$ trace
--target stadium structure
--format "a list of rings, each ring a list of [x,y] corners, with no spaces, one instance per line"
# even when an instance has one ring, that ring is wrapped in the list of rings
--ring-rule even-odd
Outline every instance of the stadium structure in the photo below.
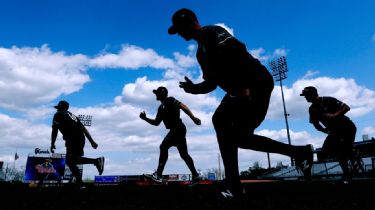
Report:
[[[355,173],[354,178],[359,178],[363,179],[375,177],[375,138],[365,139],[363,141],[355,142],[354,145],[354,149],[355,159],[353,163],[350,163],[350,167],[352,168]],[[332,158],[330,159],[324,159],[320,157],[321,148],[317,148],[314,152],[314,161],[312,169],[312,178],[316,180],[331,180],[340,179],[342,174],[341,168],[337,160]],[[268,172],[258,177],[258,179],[268,179],[291,180],[296,180],[302,178],[302,174],[294,166],[290,167],[286,167],[278,168]]]

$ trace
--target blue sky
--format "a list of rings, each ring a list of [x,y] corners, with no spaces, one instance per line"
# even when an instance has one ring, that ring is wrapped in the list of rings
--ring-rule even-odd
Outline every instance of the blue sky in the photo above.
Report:
[[[26,165],[27,155],[37,147],[48,149],[50,144],[51,120],[54,113],[53,105],[62,99],[70,101],[72,113],[93,115],[93,124],[89,129],[100,148],[96,150],[86,146],[86,157],[106,156],[105,175],[139,174],[152,172],[157,166],[159,145],[167,131],[163,125],[154,127],[137,118],[142,110],[154,118],[158,104],[151,90],[160,85],[166,85],[172,95],[190,107],[194,114],[202,120],[202,126],[197,126],[182,112],[182,118],[188,128],[188,147],[197,167],[203,172],[218,167],[217,156],[219,152],[211,122],[211,117],[223,94],[220,88],[208,95],[189,95],[178,89],[178,83],[186,74],[196,82],[201,80],[200,68],[195,59],[196,42],[187,42],[177,36],[168,35],[167,30],[171,23],[170,16],[178,9],[185,7],[195,11],[202,25],[221,24],[247,45],[249,52],[268,67],[269,61],[280,56],[286,56],[289,68],[288,77],[283,83],[292,144],[312,143],[316,148],[322,145],[325,136],[315,130],[308,122],[307,110],[309,105],[299,94],[305,85],[315,85],[321,95],[333,96],[347,103],[352,109],[348,114],[358,127],[357,141],[361,140],[363,134],[375,135],[375,86],[374,82],[375,54],[375,3],[371,1],[282,1],[227,1],[217,0],[195,1],[158,1],[154,0],[124,1],[14,1],[0,1],[0,137],[0,160],[13,164],[15,150],[21,157],[16,163],[17,168]],[[280,89],[276,82],[267,118],[256,132],[283,142],[287,142]],[[267,160],[265,153],[241,150],[238,157],[241,170],[246,169],[256,161],[266,168]],[[165,173],[189,173],[188,169],[175,149],[171,149]],[[289,165],[289,157],[271,154],[272,165],[280,161]],[[96,174],[95,167],[84,166],[85,176],[92,177]],[[60,134],[58,138],[57,151],[63,153],[65,149]]]

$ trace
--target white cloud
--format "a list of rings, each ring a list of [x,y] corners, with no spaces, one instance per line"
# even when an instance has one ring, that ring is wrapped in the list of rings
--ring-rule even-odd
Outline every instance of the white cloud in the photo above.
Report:
[[[80,90],[84,84],[91,80],[85,71],[87,61],[87,57],[81,54],[71,55],[67,55],[63,52],[52,52],[46,44],[40,48],[21,48],[13,47],[9,49],[4,48],[0,48],[0,107],[12,110],[16,110],[20,111],[28,107],[50,102],[62,94],[70,94]]]
[[[294,89],[299,88],[300,92],[305,86],[311,85],[315,86],[318,90],[319,95],[324,96],[331,96],[336,98],[344,102],[349,105],[351,109],[348,115],[353,117],[362,116],[374,110],[375,108],[375,92],[365,87],[361,86],[356,83],[354,79],[321,77],[313,79],[307,80],[300,80],[294,83],[293,87]]]
[[[140,47],[132,45],[124,45],[121,50],[118,54],[108,53],[104,53],[93,58],[90,62],[90,66],[94,67],[103,68],[116,68],[135,69],[149,67],[157,69],[174,68],[175,66],[173,60],[164,57],[159,55],[152,49],[144,49]]]
[[[272,54],[266,53],[265,49],[261,48],[256,48],[258,49],[252,49],[249,51],[252,56],[258,59],[262,62],[264,63],[270,60],[271,59],[277,58],[282,56],[286,56],[287,54],[287,50],[285,49],[279,48],[274,50],[274,51]]]
[[[219,103],[218,99],[210,94],[206,95],[194,95],[185,93],[178,85],[180,80],[175,80],[153,81],[147,80],[147,77],[143,77],[138,79],[133,83],[129,83],[125,85],[123,89],[122,95],[116,98],[117,102],[121,101],[125,103],[129,103],[141,105],[141,104],[145,104],[147,109],[148,105],[153,107],[158,106],[159,102],[156,101],[155,96],[151,90],[155,89],[160,86],[165,86],[168,90],[168,95],[172,96],[181,101],[190,107],[196,109],[204,109],[210,108],[209,111],[212,111],[212,107],[216,107]]]
[[[188,49],[188,54],[186,55],[184,55],[178,52],[176,52],[173,54],[175,59],[178,66],[184,68],[189,68],[197,65],[197,62],[195,57],[196,45],[190,44],[187,49]]]
[[[375,127],[371,126],[366,126],[368,127],[363,128],[362,133],[365,134],[371,135],[375,134]]]
[[[175,51],[174,56],[177,61],[177,64],[182,67],[187,68],[193,66],[195,63],[196,65],[196,59],[193,57],[188,55],[184,55],[180,53],[176,52]]]
[[[286,50],[284,49],[279,48],[275,50],[273,54],[273,57],[277,57],[286,56],[287,54]]]
[[[292,145],[301,145],[312,144],[315,148],[320,147],[321,147],[324,140],[324,139],[316,137],[311,136],[307,131],[294,131],[291,129],[289,130],[291,142]],[[266,129],[255,132],[259,135],[265,136],[277,141],[279,141],[288,144],[287,133],[286,129],[276,130],[271,130]]]
[[[42,125],[43,124],[37,125],[31,123],[26,120],[14,118],[8,116],[0,113],[0,137],[1,135],[0,147],[2,149],[11,147],[16,148],[16,147],[21,148],[34,148],[40,145],[49,145],[50,140],[48,137],[50,133],[50,126]]]
[[[309,69],[305,75],[304,75],[302,79],[306,79],[315,78],[313,77],[321,72],[318,71],[310,70]]]
[[[332,96],[349,105],[351,108],[347,115],[353,117],[364,116],[375,109],[375,92],[367,88],[357,84],[354,79],[321,77],[306,79],[305,77],[293,83],[292,88],[287,86],[283,86],[284,97],[287,111],[291,116],[293,118],[297,118],[306,117],[308,113],[308,107],[310,104],[304,98],[299,95],[305,86],[315,86],[318,90],[319,96]],[[276,85],[272,95],[269,111],[267,117],[273,119],[283,117],[282,103],[280,86]]]
[[[261,55],[265,53],[265,50],[262,48],[257,48],[259,49],[254,49],[250,50],[250,54],[261,61],[265,61],[268,60],[270,56],[266,55],[262,56],[264,55]]]
[[[245,150],[241,149],[239,152],[239,165],[241,170],[245,170],[249,167],[257,160],[262,167],[268,167],[267,157],[265,152],[259,152],[251,150]],[[315,137],[310,135],[307,131],[301,131],[297,132],[297,131],[290,130],[291,145],[300,145],[313,144],[314,148],[318,148],[322,146],[324,138]],[[271,130],[265,129],[256,132],[256,134],[270,138],[276,141],[288,144],[287,135],[286,129],[276,130]],[[270,153],[271,161],[271,165],[275,167],[278,162],[282,162],[285,165],[290,165],[290,157],[288,156],[272,153]]]
[[[184,68],[192,67],[197,64],[193,57],[194,45],[188,47],[188,55],[183,55],[179,53],[175,53],[174,60],[158,55],[153,49],[145,49],[131,45],[124,45],[118,54],[104,53],[92,58],[81,54],[68,55],[63,52],[52,52],[46,44],[39,48],[33,48],[25,47],[23,48],[13,47],[9,49],[5,48],[0,48],[0,93],[0,108],[23,112],[27,112],[29,107],[36,107],[50,102],[62,95],[68,95],[78,91],[91,79],[87,73],[87,69],[91,67],[100,68],[112,68],[135,69],[146,67],[157,69],[168,69],[165,74],[165,78],[174,78],[182,72]]]

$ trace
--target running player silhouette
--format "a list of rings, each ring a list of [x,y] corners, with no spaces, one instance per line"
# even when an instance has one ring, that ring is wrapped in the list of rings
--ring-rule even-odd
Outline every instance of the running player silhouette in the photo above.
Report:
[[[286,155],[294,158],[296,162],[296,166],[302,171],[306,179],[310,179],[313,159],[313,150],[312,145],[299,146],[295,146],[279,142],[266,137],[254,134],[254,130],[260,125],[265,118],[268,109],[270,97],[274,86],[274,82],[272,76],[266,68],[255,58],[248,51],[245,45],[220,26],[212,25],[202,27],[199,23],[195,13],[189,9],[184,8],[175,12],[172,17],[172,25],[168,30],[168,34],[177,34],[187,41],[194,40],[198,43],[198,47],[196,55],[199,64],[203,73],[203,82],[194,85],[190,78],[185,77],[185,81],[180,82],[180,86],[185,92],[193,94],[206,94],[214,90],[219,86],[226,94],[213,115],[212,119],[225,169],[226,182],[224,191],[221,193],[226,197],[231,197],[243,194],[243,190],[240,182],[238,164],[238,148],[249,149],[266,152],[275,153]]]
[[[166,163],[168,158],[168,151],[171,146],[176,146],[179,152],[181,157],[185,162],[190,170],[192,174],[192,185],[196,184],[200,179],[199,174],[195,168],[193,160],[189,154],[186,141],[186,128],[180,117],[180,110],[183,110],[192,120],[195,124],[200,125],[201,123],[200,119],[195,117],[187,106],[174,98],[175,97],[168,97],[168,92],[167,88],[161,86],[152,92],[156,95],[156,100],[162,102],[158,109],[157,114],[155,119],[151,119],[147,117],[145,112],[140,112],[140,118],[144,120],[152,125],[157,126],[163,121],[166,128],[170,130],[162,142],[160,146],[160,153],[158,166],[156,172],[152,174],[145,174],[145,176],[150,178],[157,182],[162,183],[162,174]]]

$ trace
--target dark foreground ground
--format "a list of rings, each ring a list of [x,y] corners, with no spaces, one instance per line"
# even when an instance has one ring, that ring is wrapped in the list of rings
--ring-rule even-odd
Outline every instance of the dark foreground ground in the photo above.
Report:
[[[69,186],[35,188],[31,188],[25,184],[0,183],[0,210],[13,209],[37,209],[41,210],[58,209],[78,209],[76,210],[88,209],[92,210],[99,209],[107,210],[118,209],[181,209],[198,210],[213,209],[217,210],[222,209],[285,209],[289,210],[294,209],[298,210],[317,209],[342,210],[351,209],[355,210],[368,209],[375,209],[375,180],[356,180],[347,185],[341,183],[329,181],[315,181],[308,183],[293,181],[267,182],[258,182],[244,183],[247,194],[242,197],[235,199],[223,199],[220,195],[220,184],[202,185],[191,187],[184,185],[167,186],[163,185],[139,186],[130,186],[126,185],[114,186],[103,186],[89,185],[85,190],[79,190]]]

